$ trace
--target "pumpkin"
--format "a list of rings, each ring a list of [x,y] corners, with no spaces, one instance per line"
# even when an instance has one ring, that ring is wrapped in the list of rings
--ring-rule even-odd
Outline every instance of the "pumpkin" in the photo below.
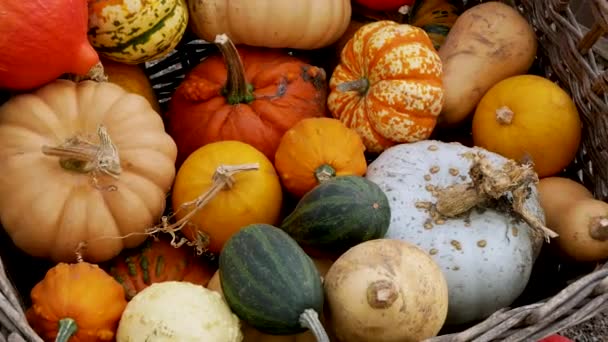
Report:
[[[365,25],[359,29],[343,49],[340,63],[335,69],[330,80],[330,91],[327,104],[333,116],[341,120],[348,127],[358,132],[369,152],[377,153],[397,143],[418,141],[429,137],[434,128],[443,102],[442,73],[442,64],[428,36],[422,29],[406,24],[400,24],[390,21],[377,21]]]
[[[284,187],[291,193],[298,197],[302,196],[321,182],[336,176],[351,175],[364,176],[367,166],[366,158],[364,154],[365,148],[359,135],[353,130],[349,129],[339,120],[330,118],[309,118],[301,121],[287,131],[280,141],[274,160],[274,164]]]
[[[449,291],[449,304],[446,325],[464,324],[485,318],[498,310],[511,304],[523,291],[529,279],[533,265],[543,243],[543,237],[551,238],[557,235],[544,226],[544,213],[539,203],[536,185],[538,178],[529,165],[520,165],[496,154],[480,148],[469,148],[457,143],[447,143],[431,140],[402,144],[389,148],[369,165],[366,177],[377,184],[387,194],[391,211],[391,222],[384,238],[403,240],[417,245],[431,255],[441,268],[447,279]]]
[[[178,170],[173,187],[172,196],[172,205],[177,221],[173,226],[179,227],[188,240],[200,249],[205,249],[213,253],[219,253],[227,240],[237,231],[248,224],[257,223],[275,224],[279,220],[282,204],[282,191],[279,178],[271,162],[259,151],[250,145],[237,141],[221,141],[203,146],[190,155]]]
[[[167,239],[149,239],[137,248],[123,251],[120,255],[112,259],[106,268],[111,275],[124,287],[127,300],[131,300],[139,292],[154,283],[166,281],[184,281],[206,286],[216,268],[212,266],[211,262],[195,255],[194,252],[184,246],[175,248]]]
[[[188,20],[188,10],[185,0],[142,1],[88,0],[88,36],[89,40],[99,54],[109,59],[125,63],[136,64],[158,59],[166,55],[175,48],[186,31]]]
[[[238,319],[231,311],[226,303],[219,294],[202,286],[186,282],[172,281],[153,284],[136,295],[126,306],[118,327],[116,342],[151,341],[208,342],[241,342],[243,338]]]
[[[403,6],[411,6],[414,2],[414,0],[353,0],[354,3],[364,6],[366,8],[377,11],[394,11],[399,9]]]
[[[519,160],[530,158],[534,164],[534,168],[540,178],[557,174],[573,161],[578,150],[581,138],[582,126],[576,106],[570,96],[556,84],[545,78],[534,75],[520,75],[508,78],[498,83],[487,91],[478,105],[473,117],[472,134],[474,144],[511,159]]]
[[[206,41],[213,41],[217,34],[226,34],[236,44],[274,48],[317,49],[330,45],[338,39],[347,28],[351,15],[351,7],[350,0],[298,0],[286,2],[279,0],[258,0],[253,2],[248,0],[201,0],[188,2],[192,29],[197,36]]]
[[[87,10],[85,1],[60,0],[48,1],[0,1],[0,8],[1,18],[0,36],[0,89],[26,90],[36,88],[50,82],[66,73],[85,75],[99,60],[99,56],[87,40]]]
[[[42,280],[35,285],[31,292],[32,306],[27,310],[26,315],[29,325],[46,341],[64,342],[71,341],[113,341],[120,318],[127,304],[122,286],[97,265],[84,262],[79,262],[73,264],[59,263],[50,269]]]
[[[456,21],[462,10],[462,1],[458,0],[417,0],[408,14],[409,18],[408,23],[421,28],[428,34],[432,41],[435,48],[438,50],[444,42],[451,28]]]
[[[168,123],[168,131],[174,138],[178,147],[178,165],[197,148],[209,143],[222,140],[238,140],[251,145],[262,152],[272,161],[281,138],[288,129],[304,118],[325,116],[326,76],[322,69],[309,65],[298,59],[280,51],[247,47],[242,47],[237,50],[233,43],[224,35],[220,35],[216,41],[223,56],[214,55],[207,58],[189,72],[175,92],[169,104]]]
[[[145,72],[137,65],[131,65],[117,62],[103,58],[101,58],[103,69],[108,78],[108,82],[114,83],[119,85],[129,92],[135,93],[144,97],[148,100],[156,112],[161,113],[158,101],[151,84]]]
[[[166,197],[175,176],[176,145],[165,131],[162,120],[143,97],[129,93],[117,85],[107,82],[84,81],[79,83],[66,80],[57,80],[31,93],[17,95],[0,107],[0,166],[3,175],[0,179],[0,217],[4,228],[16,246],[32,256],[67,262],[75,260],[75,251],[80,248],[84,259],[93,262],[106,261],[117,255],[124,247],[135,247],[146,239],[145,231],[161,218],[165,207]]]

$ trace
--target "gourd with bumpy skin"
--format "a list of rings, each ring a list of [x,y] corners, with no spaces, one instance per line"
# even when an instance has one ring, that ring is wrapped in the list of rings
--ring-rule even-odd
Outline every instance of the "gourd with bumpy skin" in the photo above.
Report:
[[[188,20],[188,12],[186,0],[170,0],[156,1],[136,0],[126,1],[104,0],[89,0],[88,32],[89,40],[99,54],[115,61],[131,64],[138,64],[153,60],[159,59],[172,51],[179,42],[186,31]]]
[[[238,318],[234,315],[218,293],[205,288],[188,282],[168,281],[153,284],[140,292],[128,303],[120,320],[116,337],[116,342],[146,341],[213,342],[241,342],[243,337]]]
[[[203,257],[196,255],[194,251],[186,246],[176,247],[172,246],[170,242],[165,239],[148,239],[144,244],[135,249],[126,250],[111,260],[105,269],[123,286],[127,300],[131,300],[139,292],[154,283],[166,281],[185,281],[205,286],[215,271],[210,262]]]
[[[387,21],[377,21],[362,26],[347,43],[341,52],[341,61],[332,74],[330,82],[330,92],[327,103],[329,109],[334,117],[340,119],[346,126],[355,130],[361,136],[367,151],[377,153],[400,142],[412,142],[428,138],[433,130],[443,103],[442,70],[442,63],[427,34],[421,29],[410,25]]]
[[[459,324],[485,318],[496,311],[511,304],[523,291],[529,279],[533,264],[542,244],[542,237],[555,237],[554,233],[544,227],[544,213],[539,204],[535,184],[539,179],[529,166],[521,166],[498,155],[479,148],[469,148],[457,143],[446,143],[430,140],[408,144],[401,144],[388,149],[369,165],[366,177],[380,186],[389,199],[392,219],[385,238],[404,240],[416,244],[433,257],[445,274],[449,288],[449,309],[446,324]]]
[[[35,285],[31,292],[32,305],[26,312],[28,322],[37,333],[46,341],[64,342],[73,341],[113,341],[118,324],[122,314],[127,304],[123,288],[109,275],[96,265],[85,262],[79,262],[74,264],[59,263],[49,270],[43,279]]]
[[[92,262],[108,261],[123,249],[137,246],[145,240],[147,229],[157,223],[165,209],[166,195],[173,183],[175,172],[176,144],[165,131],[162,120],[144,97],[129,93],[117,85],[107,82],[84,81],[79,83],[58,79],[32,93],[17,95],[0,107],[0,167],[2,174],[0,181],[0,217],[4,228],[16,246],[33,256],[68,262],[75,260],[77,249],[81,249],[83,259]]]
[[[229,1],[221,0],[194,0],[188,2],[192,30],[199,38],[212,42],[217,34],[227,34],[235,44],[274,48],[317,49],[330,45],[338,39],[347,28],[351,15],[351,0],[292,0],[288,1],[280,0],[233,0]]]
[[[231,237],[220,255],[219,262],[220,280],[224,297],[232,310],[241,319],[261,332],[277,335],[290,335],[303,332],[310,329],[319,342],[329,342],[327,335],[317,316],[322,313],[324,298],[321,278],[312,260],[298,245],[295,241],[279,228],[265,224],[254,224],[245,227]]]

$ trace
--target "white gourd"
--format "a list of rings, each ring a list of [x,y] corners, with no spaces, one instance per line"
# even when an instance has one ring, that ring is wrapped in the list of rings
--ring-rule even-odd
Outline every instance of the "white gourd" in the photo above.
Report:
[[[243,338],[239,320],[219,294],[202,286],[186,282],[168,281],[153,284],[138,293],[128,304],[121,318],[117,333],[117,342],[142,342],[146,341],[163,342],[241,342]]]
[[[522,293],[528,282],[532,267],[543,239],[534,234],[530,226],[512,215],[490,208],[482,210],[472,209],[465,217],[433,219],[422,203],[437,203],[432,190],[452,185],[470,182],[469,171],[473,162],[464,153],[481,152],[498,168],[508,160],[503,157],[479,148],[470,148],[458,143],[447,143],[429,140],[395,146],[386,150],[373,162],[369,165],[366,177],[380,186],[389,198],[392,219],[386,238],[405,240],[414,243],[428,252],[441,267],[447,279],[449,290],[449,304],[447,324],[459,324],[485,318],[501,308],[508,306]],[[539,204],[536,189],[532,185],[532,194],[526,201],[524,207],[544,225],[544,214]]]

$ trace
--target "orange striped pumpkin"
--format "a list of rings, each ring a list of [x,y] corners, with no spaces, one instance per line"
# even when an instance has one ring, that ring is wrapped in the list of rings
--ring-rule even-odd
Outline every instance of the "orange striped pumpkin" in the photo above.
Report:
[[[346,126],[355,130],[361,137],[368,151],[378,153],[395,144],[417,141],[427,139],[433,131],[444,100],[444,92],[442,84],[442,64],[427,33],[418,27],[389,21],[377,21],[362,26],[346,44],[341,54],[341,61],[334,71],[330,81],[330,94],[328,98],[328,107],[334,117],[342,121]]]

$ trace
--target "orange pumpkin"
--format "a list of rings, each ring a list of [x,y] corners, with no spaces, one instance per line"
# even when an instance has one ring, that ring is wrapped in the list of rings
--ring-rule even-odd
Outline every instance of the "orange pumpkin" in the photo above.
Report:
[[[206,286],[216,269],[210,262],[203,257],[197,256],[194,251],[186,246],[175,248],[167,239],[149,239],[140,247],[133,249],[125,250],[110,262],[107,271],[124,287],[127,300],[131,300],[139,292],[154,283],[168,281],[183,281]]]
[[[301,197],[321,182],[334,176],[349,175],[364,176],[367,166],[364,153],[365,149],[361,139],[355,131],[348,128],[339,120],[330,118],[309,118],[301,121],[285,133],[278,147],[275,157],[275,166],[283,185],[288,191],[296,196]]]
[[[475,111],[472,124],[473,144],[514,160],[531,159],[535,170],[541,178],[554,175],[562,171],[575,158],[581,138],[582,124],[576,106],[568,94],[556,84],[545,78],[533,75],[521,75],[508,78],[496,84],[484,94]]]
[[[172,194],[172,205],[177,221],[174,226],[182,227],[181,232],[198,248],[214,253],[219,253],[227,240],[240,229],[250,224],[258,223],[277,224],[282,206],[282,190],[279,178],[272,163],[259,151],[250,145],[237,141],[220,141],[203,146],[190,155],[177,171]]]
[[[243,46],[237,50],[233,43],[224,35],[220,35],[216,41],[223,56],[211,56],[195,67],[186,77],[175,92],[169,104],[168,123],[168,131],[178,146],[178,165],[199,147],[209,143],[224,140],[238,140],[253,146],[262,152],[272,161],[277,147],[283,133],[303,118],[324,116],[325,112],[326,92],[327,92],[325,72],[279,50],[249,47]]]
[[[123,287],[97,265],[84,262],[79,262],[74,264],[60,263],[50,269],[42,280],[34,286],[31,292],[32,305],[27,311],[27,320],[34,330],[46,341],[64,342],[71,341],[91,342],[104,341],[113,341],[120,318],[127,304]]]
[[[145,97],[156,112],[161,113],[158,101],[151,84],[145,72],[141,69],[139,65],[134,65],[116,62],[105,58],[100,58],[101,61],[109,82],[119,85],[128,92],[137,94]]]
[[[428,35],[420,28],[391,21],[377,21],[362,26],[347,43],[342,51],[340,63],[333,72],[330,82],[330,93],[328,99],[328,107],[333,116],[345,123],[347,127],[355,129],[361,137],[368,151],[379,152],[397,143],[412,142],[428,138],[435,126],[444,101],[444,92],[442,86],[442,63]]]

